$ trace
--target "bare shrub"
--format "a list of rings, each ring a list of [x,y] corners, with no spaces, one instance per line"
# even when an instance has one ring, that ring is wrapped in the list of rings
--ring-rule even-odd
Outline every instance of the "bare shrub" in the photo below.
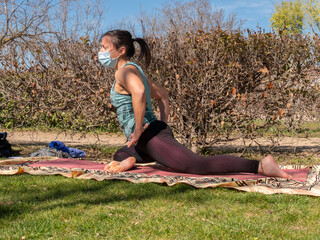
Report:
[[[315,66],[316,39],[308,36],[296,35],[278,35],[272,32],[266,33],[258,29],[257,31],[249,30],[244,31],[237,27],[237,21],[233,18],[225,19],[224,15],[211,10],[207,0],[190,2],[186,4],[175,2],[171,5],[165,5],[155,19],[146,18],[146,24],[141,20],[144,33],[152,44],[154,60],[148,74],[167,87],[170,94],[170,99],[172,107],[171,122],[182,142],[195,150],[200,146],[204,146],[219,141],[242,137],[254,139],[264,134],[269,129],[273,129],[272,140],[282,136],[285,130],[298,130],[301,122],[313,114],[317,118],[319,92],[311,85],[307,75],[310,68]]]
[[[209,32],[200,31],[183,35],[179,35],[174,31],[165,39],[153,39],[153,51],[154,61],[148,74],[168,88],[170,95],[170,101],[172,106],[171,123],[187,145],[192,146],[206,145],[214,142],[237,137],[255,138],[266,131],[258,131],[272,127],[276,129],[275,135],[280,136],[285,129],[297,130],[302,120],[319,109],[319,92],[311,85],[307,75],[308,69],[315,64],[312,58],[311,50],[316,44],[309,36],[278,36],[273,33],[265,33],[248,31],[246,35],[240,31],[230,32],[217,28]]]

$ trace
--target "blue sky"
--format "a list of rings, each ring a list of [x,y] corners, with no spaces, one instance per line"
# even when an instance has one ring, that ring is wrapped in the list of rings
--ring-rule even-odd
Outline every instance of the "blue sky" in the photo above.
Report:
[[[244,24],[244,28],[256,29],[257,25],[268,31],[270,30],[270,23],[269,19],[274,11],[276,4],[281,2],[281,0],[210,0],[213,9],[224,9],[227,16],[231,13],[236,13],[239,19],[246,20]],[[119,22],[124,19],[134,19],[135,17],[140,15],[141,10],[148,12],[153,12],[156,8],[160,8],[165,3],[171,2],[168,0],[106,0],[104,4],[106,8],[105,13],[105,19],[106,27],[110,26]]]
[[[250,28],[252,29],[256,29],[257,25],[267,30],[270,30],[270,25],[271,25],[269,20],[271,16],[275,9],[276,4],[280,4],[281,0],[211,0],[212,6],[213,8],[224,9],[226,13],[236,13],[240,19],[246,20],[244,27]]]

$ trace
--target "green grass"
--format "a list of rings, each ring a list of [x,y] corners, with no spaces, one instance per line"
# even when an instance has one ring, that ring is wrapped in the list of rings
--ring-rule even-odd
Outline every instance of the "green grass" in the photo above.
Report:
[[[100,182],[92,180],[84,180],[65,178],[61,176],[35,176],[24,174],[15,176],[0,176],[0,239],[317,239],[320,234],[319,224],[320,206],[320,199],[315,197],[292,195],[266,195],[255,193],[248,193],[227,189],[218,188],[198,189],[183,184],[170,187],[158,184],[135,184],[124,181],[113,180]]]
[[[288,130],[284,124],[282,123],[278,128],[274,126],[271,127],[267,129],[261,129],[256,132],[259,133],[265,136],[273,136],[277,134],[280,131],[283,136],[292,137],[320,137],[320,122],[310,122],[306,121],[302,123],[301,123],[300,127],[294,130]],[[258,127],[259,126],[264,124],[262,120],[256,120],[255,123]]]
[[[112,133],[116,134],[121,133],[123,132],[117,123],[110,122],[107,126],[94,127],[89,129],[81,129],[83,130],[77,129],[73,129],[72,127],[60,126],[62,127],[56,126],[40,125],[39,124],[32,126],[16,127],[12,124],[13,125],[9,127],[3,126],[5,125],[0,125],[0,129],[5,130],[14,130],[33,131],[37,131],[48,132],[52,133],[53,132],[60,133],[61,131],[70,133],[71,134],[80,133],[78,134],[93,133],[97,134],[102,133]]]
[[[274,195],[267,195],[256,193],[246,193],[230,189],[216,188],[199,189],[183,184],[170,187],[165,185],[149,183],[141,184],[135,184],[124,181],[113,180],[100,182],[92,180],[71,179],[60,176],[34,176],[26,174],[12,176],[0,176],[0,239],[131,239],[317,239],[320,234],[319,224],[320,206],[320,197],[278,194]],[[303,152],[299,153],[281,152],[276,152],[272,154],[280,164],[319,164],[320,154]],[[98,145],[76,146],[86,151],[90,158],[111,157],[117,148],[112,148]],[[16,155],[26,156],[44,146],[25,145],[13,146]],[[259,159],[264,155],[254,152],[245,152],[244,157]],[[239,155],[239,152],[226,152],[233,154]]]

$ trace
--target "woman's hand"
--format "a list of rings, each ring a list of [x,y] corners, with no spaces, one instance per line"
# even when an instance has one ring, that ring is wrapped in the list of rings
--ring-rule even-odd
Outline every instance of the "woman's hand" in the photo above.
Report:
[[[150,124],[146,124],[142,127],[144,128],[136,129],[135,130],[131,135],[130,137],[130,141],[129,141],[127,146],[130,147],[131,147],[131,145],[136,143],[139,139],[142,133],[146,130],[149,125]]]

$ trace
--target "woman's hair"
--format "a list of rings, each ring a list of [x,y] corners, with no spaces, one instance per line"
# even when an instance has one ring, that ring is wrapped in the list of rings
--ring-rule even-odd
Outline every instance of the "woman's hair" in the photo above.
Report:
[[[100,40],[102,40],[105,36],[109,36],[113,44],[117,49],[123,46],[124,47],[126,48],[126,56],[129,58],[133,57],[135,53],[135,48],[133,43],[136,41],[140,46],[141,49],[140,54],[138,60],[141,61],[144,57],[145,59],[145,63],[147,67],[150,63],[151,59],[151,55],[149,47],[145,40],[141,38],[132,38],[132,36],[130,32],[123,30],[122,30],[116,29],[118,30],[113,30],[109,31],[102,35]]]

